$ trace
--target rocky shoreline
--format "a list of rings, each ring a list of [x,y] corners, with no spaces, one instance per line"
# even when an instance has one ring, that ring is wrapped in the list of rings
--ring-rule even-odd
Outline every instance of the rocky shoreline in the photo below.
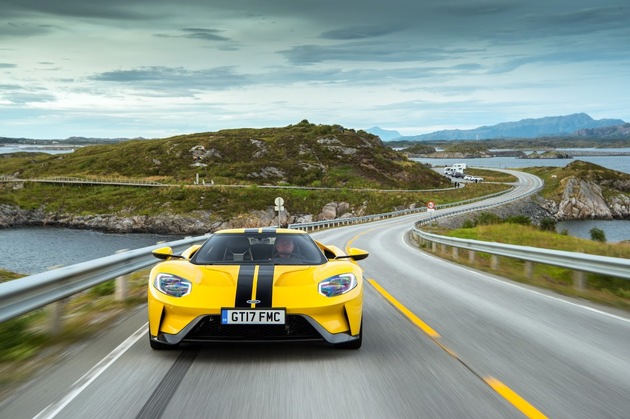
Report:
[[[293,215],[283,212],[280,220],[272,207],[265,211],[251,211],[237,216],[229,220],[221,221],[212,220],[210,212],[197,211],[188,215],[165,214],[154,216],[120,216],[108,214],[86,215],[63,214],[48,212],[42,208],[34,210],[27,210],[11,205],[0,205],[0,229],[30,226],[50,226],[77,229],[101,231],[111,233],[146,233],[172,235],[201,235],[228,228],[249,228],[253,227],[286,225],[290,223],[305,223],[330,219],[345,218],[365,215],[363,207],[356,211],[352,211],[349,204],[344,202],[339,203],[333,202],[324,206],[319,214]]]

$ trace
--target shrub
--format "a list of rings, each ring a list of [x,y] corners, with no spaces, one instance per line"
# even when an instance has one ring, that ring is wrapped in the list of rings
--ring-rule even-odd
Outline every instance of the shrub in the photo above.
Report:
[[[493,225],[500,224],[504,221],[498,216],[494,214],[486,212],[481,212],[476,218],[476,224],[479,225]]]
[[[557,223],[557,222],[554,218],[548,217],[546,217],[541,220],[540,225],[540,230],[545,231],[555,231]]]
[[[589,230],[591,240],[604,243],[607,241],[604,231],[598,228],[594,227]]]
[[[468,220],[465,220],[462,226],[462,228],[471,229],[469,228],[474,228],[476,225],[475,221],[470,219],[466,219]]]
[[[514,216],[506,218],[505,222],[513,224],[516,224],[528,226],[531,225],[531,218],[527,216],[521,215],[517,215],[519,216]]]

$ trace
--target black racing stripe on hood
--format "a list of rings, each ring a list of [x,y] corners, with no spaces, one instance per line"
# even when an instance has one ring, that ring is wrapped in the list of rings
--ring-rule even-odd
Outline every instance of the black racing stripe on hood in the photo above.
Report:
[[[272,307],[273,286],[274,274],[274,265],[260,265],[258,276],[257,286],[256,293],[256,299],[261,302],[256,304],[256,308],[267,307]]]
[[[251,300],[252,296],[253,285],[254,279],[255,265],[241,265],[239,271],[237,282],[237,286],[235,302],[234,307],[245,307],[250,308],[252,303],[247,303],[248,300]]]

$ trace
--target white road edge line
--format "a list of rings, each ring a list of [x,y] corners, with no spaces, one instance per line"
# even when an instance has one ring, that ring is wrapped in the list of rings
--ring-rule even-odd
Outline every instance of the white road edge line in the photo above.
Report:
[[[142,337],[146,335],[147,331],[148,322],[147,322],[111,352],[84,375],[73,384],[68,394],[59,401],[51,404],[34,417],[34,419],[52,419],[73,400],[111,365]]]
[[[517,284],[497,279],[463,265],[460,265],[451,261],[446,261],[453,264],[459,268],[466,271],[496,282],[506,286],[509,286],[538,295],[546,298],[580,308],[625,322],[630,324],[630,319],[626,318],[590,307],[569,301],[540,292],[520,286]],[[420,252],[426,256],[439,260],[445,260],[426,252]],[[406,243],[404,235],[401,237],[403,244],[418,250],[417,248]],[[505,279],[509,281],[509,278]]]

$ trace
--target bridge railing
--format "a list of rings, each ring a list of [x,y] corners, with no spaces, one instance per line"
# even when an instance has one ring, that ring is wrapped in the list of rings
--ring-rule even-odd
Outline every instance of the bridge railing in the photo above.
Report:
[[[171,186],[157,182],[138,179],[129,179],[113,177],[111,178],[90,178],[68,177],[48,177],[42,178],[24,179],[11,176],[0,176],[0,182],[14,182],[18,183],[22,182],[41,183],[76,184],[93,185],[110,185],[133,186],[151,186],[155,187],[166,186]]]

